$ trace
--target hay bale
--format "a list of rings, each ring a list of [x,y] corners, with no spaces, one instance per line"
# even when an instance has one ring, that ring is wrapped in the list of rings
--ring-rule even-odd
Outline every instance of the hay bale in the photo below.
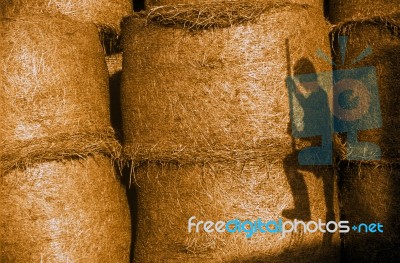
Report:
[[[241,2],[226,9],[225,5],[186,6],[174,15],[172,7],[154,8],[142,17],[138,16],[129,19],[123,29],[123,47],[122,100],[125,155],[135,164],[134,177],[138,186],[138,229],[134,257],[137,262],[242,262],[254,256],[262,263],[270,258],[278,262],[293,260],[335,262],[338,255],[338,234],[325,236],[321,233],[292,235],[286,238],[275,235],[261,234],[248,239],[241,234],[187,233],[188,219],[194,215],[200,220],[258,219],[278,219],[285,210],[298,209],[298,218],[328,221],[337,219],[337,200],[333,170],[328,167],[298,167],[297,162],[297,148],[304,146],[304,142],[296,142],[296,149],[292,148],[292,139],[287,130],[289,119],[289,102],[286,84],[287,67],[293,68],[301,59],[308,59],[318,72],[331,70],[330,64],[320,60],[316,53],[319,48],[330,54],[328,35],[329,27],[321,12],[302,5],[286,4],[258,4]],[[289,49],[292,60],[287,62],[285,43],[289,40],[292,44]],[[297,189],[296,182],[303,184],[305,189]]]
[[[331,23],[336,23],[350,21],[354,20],[367,19],[378,16],[387,16],[400,11],[400,2],[396,0],[385,0],[381,1],[371,0],[329,0],[329,15]]]
[[[68,16],[73,19],[83,22],[92,22],[102,29],[108,31],[114,31],[119,33],[120,29],[120,24],[123,18],[130,15],[133,12],[132,1],[128,0],[49,0],[7,0],[2,3],[3,16],[8,17],[13,17],[17,15],[29,16],[40,13],[55,14],[63,14]]]
[[[399,180],[400,140],[398,133],[400,126],[400,121],[398,117],[400,113],[400,96],[398,90],[400,83],[400,73],[398,65],[400,64],[400,48],[399,29],[400,21],[398,17],[394,16],[345,23],[340,25],[334,33],[335,40],[340,35],[348,35],[346,58],[344,65],[340,67],[340,52],[337,42],[334,46],[338,58],[336,62],[338,70],[359,70],[363,68],[372,66],[377,68],[372,77],[356,73],[349,76],[362,81],[366,87],[375,85],[365,80],[376,78],[382,119],[381,127],[376,127],[374,118],[362,117],[362,122],[355,121],[354,127],[360,131],[355,131],[359,141],[373,143],[379,146],[381,151],[381,160],[372,161],[354,161],[349,164],[342,162],[340,172],[342,205],[341,211],[345,219],[356,225],[360,223],[381,223],[384,227],[384,233],[352,233],[344,236],[344,254],[347,262],[397,262],[399,257],[398,248],[400,244],[399,208],[400,184]],[[356,63],[351,63],[370,46],[373,50]],[[371,97],[371,92],[362,94],[356,99],[363,100],[367,97]],[[342,138],[342,145],[338,147],[346,150],[347,143],[346,138]],[[342,159],[347,158],[342,153]]]
[[[204,1],[200,0],[148,0],[144,2],[146,3],[145,4],[148,8],[152,6],[176,5],[185,4],[219,4],[223,3],[224,4],[234,4],[234,5],[241,2],[242,1],[234,0],[208,0]],[[288,3],[299,4],[304,4],[312,6],[320,9],[323,10],[324,0],[289,0],[284,2]],[[277,3],[281,2],[282,3],[284,1],[274,0],[256,0],[251,2],[273,3]]]
[[[171,24],[173,14],[160,22],[160,14],[150,11],[146,18],[131,18],[124,29],[124,54],[122,84],[122,108],[124,113],[125,153],[139,160],[173,161],[177,160],[184,162],[234,159],[238,156],[254,156],[262,153],[269,149],[268,155],[274,154],[283,155],[292,152],[291,145],[292,136],[287,132],[289,120],[288,94],[286,85],[287,65],[285,41],[290,40],[291,69],[303,59],[308,59],[317,72],[324,71],[331,71],[331,65],[318,57],[316,51],[320,48],[329,54],[330,46],[328,36],[329,27],[320,13],[299,5],[248,6],[244,3],[241,7],[246,10],[238,12],[235,20],[225,21],[231,15],[222,13],[214,21],[204,16],[201,21],[196,20],[198,16],[191,14],[196,18],[193,23],[183,17],[176,19],[175,28]],[[260,15],[258,16],[240,16],[244,12]],[[275,143],[283,147],[279,149],[270,148]],[[293,17],[286,22],[288,16]]]
[[[101,153],[115,157],[118,156],[120,148],[110,124],[108,81],[107,69],[97,31],[94,25],[72,21],[64,17],[51,17],[33,16],[1,20],[0,37],[0,57],[4,58],[0,66],[0,101],[1,105],[0,114],[0,139],[1,143],[0,158],[2,172],[29,163],[52,160],[62,159],[66,157],[80,157],[89,155],[93,153]]]
[[[365,233],[364,227],[361,234],[353,230],[349,233],[343,236],[344,249],[343,254],[346,262],[397,262],[400,257],[399,247],[400,245],[400,225],[398,219],[400,215],[400,168],[398,164],[390,165],[353,164],[343,165],[339,172],[341,179],[340,189],[341,197],[341,212],[343,220],[349,220],[351,224],[357,226],[361,223],[379,223],[383,225],[383,233]]]
[[[129,252],[131,232],[130,216],[124,188],[115,174],[112,161],[108,158],[98,155],[85,159],[65,160],[61,162],[56,161],[39,163],[23,170],[14,170],[0,178],[0,262],[7,262],[129,262]]]
[[[138,226],[134,256],[136,262],[245,262],[253,257],[255,262],[287,262],[295,260],[301,262],[339,262],[339,233],[332,236],[315,233],[292,233],[282,237],[280,233],[256,233],[250,238],[246,238],[245,233],[216,233],[194,232],[188,233],[188,219],[196,215],[195,223],[201,220],[222,221],[226,222],[234,219],[255,221],[261,218],[264,222],[281,219],[288,220],[281,215],[283,209],[294,207],[291,190],[286,180],[285,172],[297,173],[299,166],[293,165],[288,168],[282,160],[276,160],[271,156],[270,160],[262,158],[246,162],[214,163],[183,165],[166,164],[162,165],[151,163],[135,169],[135,181],[138,186]],[[316,176],[322,176],[327,180],[332,180],[332,187],[335,185],[331,168],[314,167],[300,171],[300,176],[304,176],[308,191],[303,198],[309,198],[312,220],[326,222],[328,211],[325,204],[326,195],[337,196],[337,188],[332,188],[326,194],[321,177],[317,181]],[[327,220],[338,220],[337,200],[335,200],[334,215]],[[296,163],[294,158],[289,162]]]
[[[358,141],[370,142],[380,146],[382,156],[380,163],[398,163],[400,159],[399,151],[400,139],[396,132],[400,129],[400,120],[398,117],[400,113],[400,96],[397,91],[400,84],[400,72],[398,68],[400,61],[400,37],[399,33],[400,23],[400,16],[394,17],[379,18],[341,24],[335,29],[333,38],[337,40],[339,35],[343,35],[348,36],[345,61],[342,66],[340,49],[338,42],[334,43],[334,54],[336,54],[336,70],[352,70],[354,73],[348,78],[353,78],[360,81],[366,85],[374,85],[374,83],[369,83],[372,79],[376,79],[379,98],[374,98],[371,91],[362,94],[359,98],[370,102],[364,114],[358,119],[356,119],[353,125],[356,132],[358,132]],[[367,112],[377,103],[379,103],[381,114],[381,125],[377,126],[378,118]],[[372,76],[368,75],[366,76],[356,71],[370,66],[375,67],[375,72],[371,72]],[[366,53],[369,47],[371,48],[371,52]],[[346,139],[342,143],[347,144]],[[377,88],[373,86],[372,90]],[[378,102],[371,100],[379,100]]]

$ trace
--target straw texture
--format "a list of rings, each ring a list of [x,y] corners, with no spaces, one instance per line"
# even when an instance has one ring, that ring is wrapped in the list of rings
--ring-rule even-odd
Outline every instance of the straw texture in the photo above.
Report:
[[[350,164],[343,164],[339,172],[341,179],[340,189],[341,195],[341,208],[342,220],[346,220],[350,221],[352,225],[376,223],[383,225],[383,233],[365,233],[365,229],[360,233],[353,231],[343,236],[343,241],[344,247],[343,254],[346,262],[397,262],[400,256],[398,248],[400,245],[400,226],[399,222],[400,210],[400,168],[398,164],[386,165]]]
[[[208,4],[156,7],[127,20],[123,28],[123,48],[122,99],[125,157],[133,162],[133,176],[138,188],[138,230],[134,256],[136,262],[245,262],[255,256],[254,262],[287,262],[292,260],[334,262],[338,260],[338,235],[324,235],[316,233],[311,235],[295,234],[283,239],[279,235],[259,234],[247,240],[243,234],[188,233],[187,227],[188,219],[194,215],[200,220],[261,219],[268,220],[282,218],[284,209],[301,209],[305,220],[336,220],[338,213],[337,189],[333,169],[329,167],[298,167],[297,162],[297,150],[311,143],[298,140],[293,141],[287,128],[289,123],[289,100],[286,82],[288,67],[293,71],[297,62],[307,58],[317,71],[331,71],[331,65],[317,57],[316,52],[319,48],[330,54],[329,27],[320,11],[308,6],[289,3],[252,3],[242,2],[234,4]],[[304,180],[305,186],[300,195],[294,195],[286,177],[296,177],[291,182]],[[309,203],[296,208],[299,199]],[[286,59],[288,50],[292,60]],[[292,43],[287,50],[286,41]]]
[[[337,39],[339,35],[344,35],[348,36],[346,55],[346,60],[343,66],[336,67],[336,69],[346,70],[372,66],[376,68],[376,75],[382,119],[382,127],[378,128],[368,129],[369,124],[367,119],[365,126],[367,128],[358,131],[358,137],[359,141],[372,142],[380,146],[382,153],[382,159],[379,163],[385,162],[394,163],[399,163],[399,156],[400,139],[396,132],[400,129],[400,120],[398,117],[400,113],[400,96],[397,91],[400,84],[400,73],[398,66],[400,63],[400,39],[399,35],[400,21],[400,15],[389,17],[377,17],[372,19],[343,23],[337,26],[334,32],[334,39]],[[368,47],[372,48],[372,53],[356,63],[351,63]],[[336,64],[341,66],[339,46],[335,43]],[[363,96],[370,96],[367,92]],[[373,119],[370,119],[373,127]],[[342,143],[346,143],[344,139]]]
[[[35,164],[26,169],[15,170],[0,178],[0,262],[104,262],[109,263],[122,262],[129,262],[130,232],[130,217],[125,192],[114,171],[113,165],[109,158],[97,155],[86,159],[66,160],[60,162],[54,161]]]
[[[6,0],[2,2],[3,15],[7,17],[13,17],[17,15],[24,15],[28,16],[40,13],[51,14],[63,14],[68,16],[73,19],[83,22],[92,22],[102,29],[108,31],[114,31],[119,33],[121,20],[133,12],[132,2],[128,0]]]
[[[291,261],[308,262],[339,262],[339,235],[324,235],[320,232],[306,234],[301,231],[282,237],[280,233],[256,233],[249,239],[245,237],[245,233],[206,233],[202,230],[195,234],[195,228],[188,234],[188,219],[196,215],[194,222],[210,220],[216,222],[221,220],[226,222],[234,219],[255,221],[260,218],[265,222],[279,219],[288,220],[281,215],[283,209],[289,209],[294,207],[292,195],[285,176],[285,172],[294,173],[299,172],[295,158],[286,161],[293,165],[285,171],[284,164],[281,160],[270,161],[260,158],[249,162],[213,163],[179,166],[171,164],[160,165],[154,164],[143,165],[135,170],[134,176],[138,191],[138,228],[134,255],[135,261],[144,263],[157,262],[243,262],[250,258],[256,258],[252,262],[287,262]],[[317,179],[317,175],[323,176],[332,181],[331,195],[337,196],[336,182],[334,182],[332,168],[316,168],[302,170],[299,176],[304,176],[308,192],[302,198],[309,201],[311,209],[311,219],[316,221],[320,218],[323,222],[334,220],[338,221],[338,204],[336,198],[334,212],[326,210],[324,187],[321,178]]]
[[[2,173],[14,168],[37,162],[62,159],[66,157],[83,157],[95,153],[100,153],[118,158],[120,149],[110,124],[109,109],[108,75],[103,53],[98,34],[94,25],[71,21],[65,17],[54,17],[33,16],[11,19],[1,19],[0,42],[1,47],[0,54],[2,61],[0,68],[0,102],[2,106],[0,110],[0,139],[2,147],[0,151],[0,160]]]
[[[346,63],[337,69],[356,69],[373,66],[376,70],[376,75],[382,119],[382,124],[381,128],[367,129],[372,122],[365,121],[365,129],[358,131],[358,140],[362,142],[372,142],[380,147],[382,154],[381,160],[374,161],[344,162],[340,163],[340,172],[341,212],[344,219],[348,220],[355,225],[362,223],[382,223],[384,233],[358,233],[353,231],[344,236],[344,258],[349,262],[397,262],[400,255],[398,249],[400,242],[400,227],[398,222],[399,214],[400,179],[399,166],[400,140],[398,134],[400,127],[399,115],[400,111],[400,98],[398,90],[400,75],[399,66],[400,62],[399,15],[394,15],[389,17],[377,17],[364,20],[347,22],[339,25],[334,32],[335,40],[340,35],[348,35]],[[372,53],[356,63],[350,63],[362,53],[367,47],[372,47]],[[339,59],[340,55],[339,49],[335,44],[335,52],[338,58],[336,62],[340,65]],[[347,141],[342,137],[342,146],[337,148],[346,149]],[[364,100],[370,93],[362,93],[358,99]],[[340,159],[346,159],[343,154]]]
[[[329,14],[331,22],[336,23],[349,21],[356,20],[367,19],[378,16],[383,17],[388,16],[392,14],[400,12],[400,2],[396,0],[383,0],[379,1],[373,0],[329,0]]]
[[[244,2],[243,1],[233,0],[208,0],[204,1],[200,0],[149,0],[145,1],[145,3],[149,9],[151,5],[152,6],[167,6],[167,5],[171,6],[185,4],[212,4],[216,5],[221,4],[233,4],[235,5],[239,3],[239,4]],[[297,4],[306,4],[314,7],[317,8],[323,9],[324,0],[290,0],[286,2]],[[255,4],[253,3],[271,4],[279,2],[278,0],[251,0],[253,1],[248,1],[246,2]]]
[[[167,26],[157,18],[153,18],[154,11],[150,10],[146,18],[130,18],[124,29],[124,54],[122,84],[122,105],[126,155],[135,161],[172,161],[187,162],[250,159],[263,154],[273,157],[283,156],[291,151],[291,137],[287,131],[289,120],[288,92],[286,86],[287,64],[285,41],[288,39],[294,45],[289,48],[292,59],[289,64],[292,69],[295,63],[303,58],[310,60],[317,72],[331,70],[331,65],[317,57],[316,51],[320,48],[329,54],[328,26],[320,13],[306,6],[286,4],[258,6],[249,6],[243,4],[237,9],[238,17],[249,8],[260,10],[246,23],[240,19],[230,20],[230,25],[219,22],[225,17],[225,21],[233,11],[226,14],[221,13],[215,20],[202,17],[200,21],[194,20]],[[190,19],[195,17],[189,14]]]

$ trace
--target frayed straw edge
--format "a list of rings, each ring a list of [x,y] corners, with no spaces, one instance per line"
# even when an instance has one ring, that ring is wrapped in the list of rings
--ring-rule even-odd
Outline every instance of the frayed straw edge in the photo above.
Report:
[[[131,17],[136,18],[146,19],[146,25],[151,23],[159,26],[180,28],[184,28],[190,30],[202,30],[214,28],[225,28],[246,23],[248,22],[253,23],[257,21],[263,13],[271,13],[277,9],[280,11],[287,9],[307,9],[312,6],[305,4],[296,4],[289,2],[266,3],[262,1],[253,2],[239,1],[233,2],[212,3],[196,4],[180,4],[168,6],[163,6],[151,7],[148,11],[144,11],[136,13]]]
[[[162,149],[150,146],[136,145],[128,145],[124,147],[122,159],[126,162],[132,162],[133,166],[139,166],[145,163],[151,162],[154,163],[173,163],[181,165],[204,163],[232,163],[254,161],[259,159],[272,161],[291,154],[294,151],[290,148],[291,144],[290,142],[277,146],[276,144],[264,145],[261,147],[237,149],[231,149],[228,147],[225,149],[206,149],[194,148],[190,149],[183,147],[170,148]]]
[[[0,173],[5,174],[14,169],[24,169],[38,163],[53,161],[61,161],[69,159],[83,159],[98,154],[110,157],[112,161],[120,160],[121,156],[121,147],[119,143],[115,138],[113,130],[107,130],[103,132],[74,134],[63,133],[58,135],[41,139],[30,140],[25,142],[15,142],[11,144],[4,144],[0,153]]]
[[[340,23],[334,25],[331,32],[333,37],[337,34],[343,35],[350,34],[354,31],[356,27],[363,25],[381,26],[389,30],[396,37],[400,37],[400,13],[395,13],[388,16],[379,16],[371,18],[359,20],[353,20]],[[332,41],[333,43],[333,38]]]

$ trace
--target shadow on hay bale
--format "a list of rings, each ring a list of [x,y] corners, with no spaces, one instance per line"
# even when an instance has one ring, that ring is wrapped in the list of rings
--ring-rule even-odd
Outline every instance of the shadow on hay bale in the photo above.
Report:
[[[293,148],[292,138],[287,132],[289,117],[288,95],[286,85],[287,67],[293,68],[296,61],[307,58],[317,71],[331,71],[331,64],[321,61],[316,52],[320,47],[329,55],[330,49],[328,36],[329,28],[321,11],[306,5],[239,2],[240,5],[219,5],[203,4],[198,6],[158,7],[130,18],[124,26],[124,67],[121,92],[123,115],[124,143],[126,158],[134,162],[133,181],[137,184],[138,222],[134,260],[141,262],[226,262],[234,258],[260,254],[274,255],[297,246],[306,248],[319,243],[320,251],[309,251],[308,256],[315,257],[316,252],[333,259],[338,257],[339,236],[320,233],[291,235],[286,238],[258,235],[248,240],[242,235],[192,235],[187,232],[187,221],[193,214],[205,220],[279,218],[285,209],[295,209],[287,216],[294,217],[304,212],[304,219],[337,219],[338,209],[334,174],[332,167],[298,167],[295,156],[296,150],[311,143],[295,139]],[[287,63],[285,42],[288,38],[293,44],[290,50],[294,62]],[[295,183],[304,180],[304,186],[299,192]],[[295,206],[304,200],[310,204],[302,207]]]
[[[399,12],[400,10],[400,2],[396,0],[385,0],[381,1],[371,0],[329,0],[329,17],[332,23],[336,23],[352,21],[367,19],[379,16],[382,17],[386,17]]]
[[[367,87],[371,86],[378,91],[382,123],[381,127],[373,126],[374,119],[364,118],[364,123],[356,132],[357,138],[361,143],[368,142],[379,146],[381,151],[380,160],[349,161],[342,161],[339,165],[340,190],[341,194],[341,211],[343,219],[348,220],[356,225],[360,223],[379,223],[383,224],[384,233],[360,233],[352,232],[343,236],[344,258],[345,262],[398,262],[399,257],[400,233],[400,226],[398,218],[400,217],[400,178],[400,140],[398,133],[400,126],[400,96],[398,90],[400,83],[400,61],[399,14],[389,17],[377,17],[364,20],[353,21],[340,24],[334,32],[334,39],[338,40],[339,35],[348,36],[345,64],[336,69],[359,70],[366,67],[375,67],[373,72],[361,79],[358,74],[353,75],[363,81],[376,77],[377,83],[365,83]],[[340,158],[344,160],[349,152],[347,137],[343,136],[339,149],[346,149]],[[339,46],[335,41],[334,46],[334,53],[337,57],[336,64],[341,66]],[[371,49],[361,60],[352,63],[363,51]],[[361,94],[360,98],[372,96],[370,91]],[[375,129],[367,129],[369,124]]]

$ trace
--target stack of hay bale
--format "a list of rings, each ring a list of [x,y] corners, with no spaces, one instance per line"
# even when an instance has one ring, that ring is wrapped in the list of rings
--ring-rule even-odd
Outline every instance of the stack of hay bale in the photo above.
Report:
[[[131,11],[129,1],[95,1],[17,1],[3,1],[0,31],[0,59],[0,98],[1,102],[0,119],[0,138],[2,146],[0,152],[0,262],[128,262],[130,245],[130,216],[124,188],[118,179],[114,169],[113,160],[119,156],[120,148],[110,124],[108,78],[104,52],[99,33],[105,28],[118,33],[119,21]]]
[[[366,115],[354,120],[353,136],[363,143],[368,142],[379,146],[381,154],[380,160],[368,160],[368,156],[362,156],[360,161],[355,160],[348,162],[342,161],[340,165],[341,191],[341,209],[342,217],[356,227],[354,231],[343,236],[345,259],[349,262],[397,262],[400,257],[398,248],[400,244],[399,204],[400,200],[400,185],[399,152],[400,140],[398,133],[400,127],[399,108],[400,96],[398,90],[400,83],[400,38],[399,34],[400,18],[400,1],[345,0],[330,0],[330,20],[337,24],[332,36],[336,41],[342,36],[347,36],[347,49],[340,50],[339,43],[335,43],[336,69],[351,72],[348,77],[361,81],[363,87],[368,87],[369,91],[365,90],[357,95],[360,101],[370,101],[365,107],[359,110]],[[361,223],[379,223],[383,225],[383,233],[373,229],[366,231],[362,226],[360,234],[357,227]],[[366,116],[373,113],[379,103],[382,121]],[[360,73],[365,67],[374,67],[375,71],[366,74]],[[342,159],[347,159],[348,153],[356,149],[346,149]],[[370,92],[374,87],[380,95],[374,98],[373,93]],[[343,143],[347,147],[348,142],[344,138]],[[369,145],[363,149],[368,150]],[[346,46],[342,41],[342,47]],[[375,87],[375,79],[378,87]]]
[[[274,1],[169,1],[154,1],[148,4],[146,13],[138,13],[128,20],[123,28],[123,43],[122,106],[125,155],[134,163],[134,178],[138,188],[138,229],[134,254],[135,262],[287,262],[294,259],[303,262],[334,262],[338,260],[338,234],[293,232],[282,238],[281,234],[255,233],[250,239],[243,233],[211,233],[188,231],[188,219],[195,215],[194,222],[210,220],[214,222],[234,219],[255,221],[259,218],[265,221],[282,219],[315,220],[337,220],[338,208],[336,183],[332,167],[327,166],[297,166],[297,152],[308,143],[301,140],[293,140],[287,129],[289,122],[289,97],[285,81],[289,70],[299,74],[330,72],[332,66],[315,55],[318,48],[330,55],[329,31],[330,27],[323,17],[322,1],[296,1],[283,3]]]

